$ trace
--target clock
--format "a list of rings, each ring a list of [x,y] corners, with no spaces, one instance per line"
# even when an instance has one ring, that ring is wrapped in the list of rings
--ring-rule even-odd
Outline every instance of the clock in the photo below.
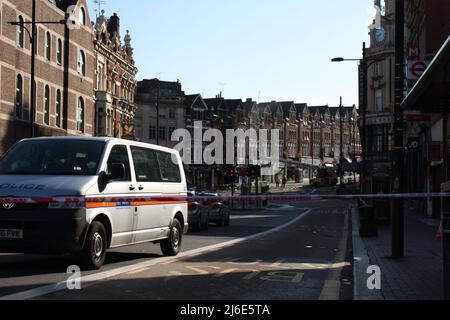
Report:
[[[386,37],[386,31],[382,26],[381,28],[376,30],[375,33],[375,41],[379,44],[383,43]]]

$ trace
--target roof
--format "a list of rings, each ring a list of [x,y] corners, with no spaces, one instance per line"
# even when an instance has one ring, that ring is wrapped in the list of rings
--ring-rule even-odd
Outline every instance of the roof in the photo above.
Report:
[[[401,105],[403,109],[412,109],[418,107],[430,107],[434,104],[437,108],[444,101],[450,99],[450,94],[449,90],[450,82],[449,78],[450,70],[450,36],[449,36],[428,67],[404,100]],[[422,104],[422,101],[427,103],[423,103],[423,106],[417,106],[417,104]]]
[[[295,109],[295,105],[293,101],[288,101],[286,102],[279,102],[279,103],[281,106],[285,116],[289,116],[290,110],[293,105]]]
[[[270,105],[272,104],[270,103],[258,103],[257,106],[257,108],[259,112],[264,112],[268,107],[271,111]]]
[[[243,103],[241,99],[226,99],[225,101],[226,103],[227,109],[233,112],[235,112],[235,111],[238,107],[242,105],[242,103]]]
[[[254,106],[257,105],[256,101],[254,101],[249,99],[247,100],[243,103],[243,107],[245,111],[246,112],[251,112]]]
[[[304,109],[308,109],[308,107],[306,103],[297,103],[298,104],[295,104],[296,109],[297,107],[297,113],[302,113],[306,110]]]
[[[185,106],[195,108],[193,107],[200,108],[208,108],[200,94],[191,94],[193,95],[189,95],[185,96],[185,98],[184,102]]]
[[[82,140],[83,141],[102,142],[107,143],[113,141],[125,144],[131,144],[141,146],[146,146],[146,147],[150,146],[155,149],[170,152],[174,152],[174,150],[172,149],[156,145],[140,142],[129,140],[120,139],[111,137],[97,137],[75,136],[56,136],[54,137],[42,137],[23,139],[22,141],[33,141],[56,140],[67,140],[68,142],[73,141],[78,141]]]
[[[318,112],[322,115],[323,114],[328,110],[329,110],[329,106],[327,105],[323,105],[321,106],[312,106],[308,107],[310,111],[311,114],[314,114]]]

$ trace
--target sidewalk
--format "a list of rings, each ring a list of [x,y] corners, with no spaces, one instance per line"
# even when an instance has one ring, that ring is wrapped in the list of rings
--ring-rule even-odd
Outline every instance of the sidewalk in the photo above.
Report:
[[[391,258],[391,227],[380,227],[378,238],[359,238],[359,230],[358,213],[356,208],[353,212],[353,242],[355,262],[354,272],[355,284],[355,300],[371,300],[376,299],[399,300],[438,300],[443,299],[442,254],[442,242],[435,239],[440,221],[431,219],[413,209],[405,210],[405,257],[397,260]],[[367,287],[366,283],[369,276],[366,272],[369,265],[378,265],[381,269],[382,287],[381,291],[370,291]]]

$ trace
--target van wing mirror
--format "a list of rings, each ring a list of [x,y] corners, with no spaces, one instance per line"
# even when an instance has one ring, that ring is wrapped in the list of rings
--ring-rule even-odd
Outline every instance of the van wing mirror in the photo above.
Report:
[[[123,163],[113,163],[111,166],[111,175],[110,173],[107,177],[109,181],[120,180],[124,179],[126,177],[126,173],[125,166]]]

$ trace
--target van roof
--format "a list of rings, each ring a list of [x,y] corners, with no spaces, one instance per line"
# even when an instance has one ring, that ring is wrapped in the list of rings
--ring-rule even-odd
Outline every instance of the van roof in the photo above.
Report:
[[[116,142],[138,146],[149,147],[149,146],[157,150],[169,152],[174,152],[175,150],[169,148],[136,141],[120,139],[116,138],[108,137],[97,137],[75,136],[55,136],[51,137],[40,137],[23,139],[22,141],[45,140],[66,140],[70,141],[79,140],[93,141],[109,143],[110,142]]]

